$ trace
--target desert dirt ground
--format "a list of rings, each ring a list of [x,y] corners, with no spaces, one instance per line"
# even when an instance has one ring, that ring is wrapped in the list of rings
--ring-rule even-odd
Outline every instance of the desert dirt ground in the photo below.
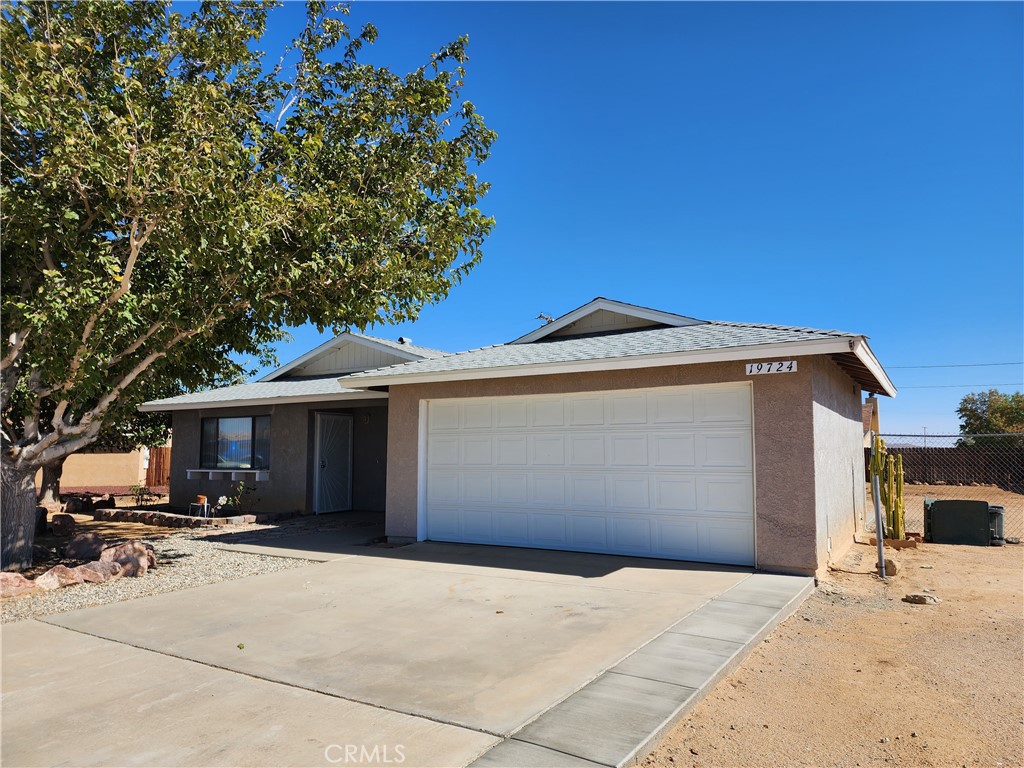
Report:
[[[641,765],[737,768],[779,766],[1024,766],[1024,546],[985,547],[926,544],[895,555],[901,570],[886,583],[872,574],[876,548],[855,543],[837,566],[856,573],[833,571],[795,614],[774,630],[752,654],[669,733]],[[901,601],[905,594],[927,590],[942,600],[938,605],[914,605]]]

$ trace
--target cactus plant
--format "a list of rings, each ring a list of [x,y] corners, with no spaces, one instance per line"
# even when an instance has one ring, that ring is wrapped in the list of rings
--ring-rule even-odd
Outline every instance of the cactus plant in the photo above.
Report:
[[[885,510],[885,526],[884,537],[892,539],[901,539],[905,537],[905,514],[903,462],[901,454],[889,454],[882,439],[876,436],[870,466],[871,476],[878,476],[880,501]]]

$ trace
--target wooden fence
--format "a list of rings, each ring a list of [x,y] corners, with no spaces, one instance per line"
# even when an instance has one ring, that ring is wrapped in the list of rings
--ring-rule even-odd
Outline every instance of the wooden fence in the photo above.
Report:
[[[149,461],[146,477],[146,486],[150,488],[159,487],[165,487],[169,485],[170,471],[170,447],[150,448]]]

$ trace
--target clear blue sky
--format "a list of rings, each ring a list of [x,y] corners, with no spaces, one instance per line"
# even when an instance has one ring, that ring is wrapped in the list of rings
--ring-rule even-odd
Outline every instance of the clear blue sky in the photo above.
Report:
[[[600,295],[699,318],[832,328],[864,334],[901,392],[895,400],[881,398],[883,432],[956,433],[956,407],[963,394],[990,387],[1017,392],[1024,377],[1024,135],[1022,122],[1024,5],[1017,3],[356,3],[349,18],[355,27],[372,21],[381,33],[367,60],[405,72],[425,61],[430,51],[461,34],[471,36],[465,93],[500,137],[480,174],[494,185],[481,207],[498,221],[480,267],[440,305],[427,308],[415,325],[369,329],[370,333],[455,351],[511,340],[539,325],[538,312],[558,316]],[[303,5],[291,4],[275,13],[264,49],[277,54],[303,17]],[[327,337],[303,327],[278,351],[283,362],[305,352]],[[980,363],[1015,363],[988,367],[921,368]]]

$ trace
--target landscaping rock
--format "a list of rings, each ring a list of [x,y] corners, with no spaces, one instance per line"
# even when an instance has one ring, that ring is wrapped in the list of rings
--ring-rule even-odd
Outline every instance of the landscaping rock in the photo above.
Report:
[[[108,544],[100,535],[94,532],[76,534],[66,546],[63,553],[65,558],[79,560],[96,560]]]
[[[113,494],[109,494],[107,498],[99,500],[94,503],[94,510],[105,509],[116,509],[116,501]]]
[[[902,600],[909,603],[916,604],[931,605],[938,604],[942,601],[937,596],[925,593],[912,593],[906,595]]]
[[[898,573],[899,567],[897,562],[895,559],[886,557],[884,560],[885,573],[879,575],[883,575],[886,577],[890,577],[894,576]],[[875,571],[880,570],[876,564]]]
[[[116,562],[120,564],[123,570],[122,575],[132,577],[143,576],[149,568],[156,567],[157,562],[154,551],[148,546],[137,540],[132,540],[104,549],[100,555],[99,562]]]
[[[73,534],[75,529],[75,519],[69,514],[55,514],[51,521],[54,534],[60,536]]]
[[[35,584],[44,590],[49,591],[69,586],[83,583],[83,579],[81,575],[64,565],[56,565],[35,579]]]
[[[72,570],[81,577],[84,582],[101,583],[122,577],[123,568],[119,563],[111,561],[109,562],[95,561],[78,566]]]
[[[27,578],[20,573],[6,572],[0,572],[0,598],[7,598],[18,597],[43,591],[41,587],[32,580]]]

